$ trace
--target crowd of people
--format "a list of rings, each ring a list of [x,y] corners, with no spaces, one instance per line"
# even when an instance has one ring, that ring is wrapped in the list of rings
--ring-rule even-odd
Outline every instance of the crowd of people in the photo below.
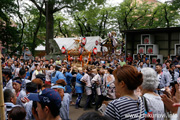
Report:
[[[81,67],[76,65],[77,60],[68,61],[68,59],[61,60],[59,55],[56,59],[47,60],[45,57],[36,57],[32,60],[30,52],[27,47],[24,53],[20,58],[14,55],[11,57],[5,55],[2,59],[2,65],[3,85],[4,99],[6,110],[6,119],[19,120],[65,120],[69,120],[69,109],[70,105],[74,105],[76,109],[82,108],[86,110],[93,107],[91,106],[95,104],[95,111],[101,112],[103,116],[102,116],[93,111],[91,114],[84,114],[78,119],[81,120],[93,119],[93,118],[105,120],[113,119],[122,120],[132,120],[137,119],[142,120],[146,118],[157,120],[165,120],[166,118],[179,119],[180,111],[178,108],[180,100],[180,89],[179,85],[180,81],[179,76],[179,60],[177,55],[173,60],[169,58],[162,64],[160,64],[160,60],[157,60],[155,65],[152,66],[149,59],[144,54],[142,58],[139,55],[133,60],[129,52],[127,58],[125,54],[102,57],[92,57],[87,67]],[[86,102],[84,106],[82,106],[81,101],[83,96],[86,96]],[[72,96],[73,94],[77,96],[76,101],[73,101]],[[87,62],[87,58],[83,59]]]

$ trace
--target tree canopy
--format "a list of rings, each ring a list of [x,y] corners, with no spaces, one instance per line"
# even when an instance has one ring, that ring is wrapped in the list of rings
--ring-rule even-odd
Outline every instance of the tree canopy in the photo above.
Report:
[[[180,4],[179,0],[175,0],[172,2],[159,3],[161,2],[153,3],[144,2],[140,3],[136,2],[136,0],[125,0],[122,3],[112,6],[106,4],[106,0],[27,0],[2,0],[0,7],[0,39],[3,45],[7,48],[6,52],[13,53],[17,51],[21,51],[23,45],[29,46],[33,54],[36,47],[41,44],[46,45],[47,53],[49,52],[48,49],[50,43],[48,43],[49,39],[52,39],[56,37],[91,36],[100,36],[104,39],[109,31],[117,31],[137,29],[156,28],[163,28],[174,27],[179,26],[179,18],[180,20],[179,9]]]

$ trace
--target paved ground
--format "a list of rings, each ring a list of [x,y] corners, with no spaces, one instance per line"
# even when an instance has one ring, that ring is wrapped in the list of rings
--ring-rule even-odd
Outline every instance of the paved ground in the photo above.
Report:
[[[83,113],[90,112],[97,112],[94,110],[95,106],[91,105],[93,108],[89,109],[85,111],[84,112],[83,108],[75,109],[75,106],[70,106],[70,111],[69,115],[71,120],[77,120]],[[82,107],[85,105],[86,98],[86,94],[85,96],[84,94],[80,104]],[[76,97],[76,96],[73,96],[73,100],[75,103]]]

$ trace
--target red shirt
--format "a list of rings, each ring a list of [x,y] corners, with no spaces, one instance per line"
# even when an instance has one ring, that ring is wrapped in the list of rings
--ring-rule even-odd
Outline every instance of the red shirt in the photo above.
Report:
[[[131,57],[127,57],[126,61],[127,60],[130,62],[134,61],[133,60],[133,58]]]

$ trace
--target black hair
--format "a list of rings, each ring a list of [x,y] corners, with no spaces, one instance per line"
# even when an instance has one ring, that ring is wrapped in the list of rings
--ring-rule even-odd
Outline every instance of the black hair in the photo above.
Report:
[[[60,66],[56,66],[55,69],[57,72],[61,67]]]
[[[9,113],[9,118],[11,118],[13,120],[25,120],[26,114],[26,112],[24,108],[19,106],[17,106],[13,108],[12,109]]]
[[[170,68],[175,67],[175,64],[170,64]]]
[[[160,63],[160,59],[157,59],[156,62]]]
[[[156,64],[156,66],[158,66],[162,67],[162,64]]]
[[[26,66],[25,69],[27,69],[28,72],[29,68]]]
[[[31,94],[31,92],[34,93],[37,89],[37,84],[32,82],[30,82],[26,84],[26,91],[30,92]]]
[[[12,81],[17,80],[21,82],[22,82],[22,81],[20,77],[16,77],[12,79],[14,80]]]
[[[22,76],[26,74],[26,70],[23,68],[21,68],[19,72],[19,75]]]
[[[83,114],[77,119],[80,120],[109,120],[111,119],[107,116],[103,116],[95,112],[88,112]]]
[[[44,84],[45,82],[45,78],[46,78],[44,74],[39,74],[35,76],[37,77],[35,78],[38,78],[42,80]]]
[[[2,74],[8,75],[8,76],[11,80],[12,76],[12,73],[10,69],[6,68],[2,70]]]
[[[60,112],[60,108],[56,106],[56,105],[52,103],[48,104],[43,102],[38,102],[41,104],[41,108],[44,109],[46,105],[48,107],[51,113],[54,118],[58,116]]]
[[[170,63],[169,59],[168,61],[167,59],[166,63]]]
[[[49,68],[49,65],[47,64],[46,63],[45,68]]]
[[[15,94],[13,93],[12,89],[5,89],[4,92],[4,102],[11,102],[11,98],[14,98]]]
[[[48,67],[49,70],[51,66],[54,66],[52,65],[48,65],[50,66],[47,65],[47,67],[45,65],[46,68]]]
[[[107,69],[110,74],[112,74],[114,70],[111,68],[109,68]]]
[[[93,70],[90,68],[85,69],[88,71],[86,72],[91,72]]]

